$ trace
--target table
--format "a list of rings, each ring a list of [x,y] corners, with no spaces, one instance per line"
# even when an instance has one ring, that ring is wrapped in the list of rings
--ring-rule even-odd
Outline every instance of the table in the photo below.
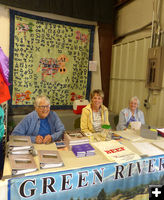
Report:
[[[121,197],[125,199],[133,199],[138,197],[138,199],[148,199],[148,185],[153,184],[162,184],[164,179],[164,155],[148,157],[133,161],[121,164],[115,163],[110,163],[108,159],[105,157],[96,149],[96,154],[95,156],[80,158],[76,158],[71,151],[60,151],[60,154],[63,159],[65,166],[60,168],[46,169],[27,174],[26,176],[11,178],[10,166],[7,159],[5,159],[4,178],[6,177],[5,181],[0,181],[0,188],[2,199],[4,200],[29,199],[27,200],[42,199],[56,200],[95,199],[108,199],[112,198],[117,199],[121,199]],[[55,145],[53,143],[48,145],[35,145],[35,149],[56,149]],[[38,164],[38,158],[35,156],[36,163]],[[123,142],[128,143],[128,140]]]

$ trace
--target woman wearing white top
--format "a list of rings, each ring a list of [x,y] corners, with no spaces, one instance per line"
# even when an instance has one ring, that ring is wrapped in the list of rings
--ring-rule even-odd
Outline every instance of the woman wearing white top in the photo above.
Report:
[[[97,90],[93,90],[90,95],[91,103],[87,105],[87,106],[83,108],[81,118],[81,124],[80,124],[82,132],[89,133],[89,132],[93,133],[96,132],[100,132],[102,124],[109,124],[108,115],[108,110],[103,104],[103,102],[104,94],[102,90],[96,89]]]
[[[129,102],[129,107],[122,110],[121,111],[119,115],[119,120],[118,124],[116,128],[118,130],[126,130],[124,129],[128,128],[130,122],[137,121],[141,122],[141,124],[145,124],[144,115],[142,111],[138,109],[140,103],[138,98],[135,96],[131,98]]]

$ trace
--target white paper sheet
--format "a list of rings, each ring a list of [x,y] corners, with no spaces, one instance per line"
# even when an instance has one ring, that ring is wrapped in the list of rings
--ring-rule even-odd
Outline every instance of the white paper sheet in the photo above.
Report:
[[[164,140],[162,141],[158,141],[152,142],[152,144],[161,149],[164,150]]]
[[[116,134],[128,140],[133,141],[143,140],[143,138],[136,134],[134,130],[133,130],[128,129],[124,131],[120,131],[116,132]]]
[[[164,154],[164,151],[163,151],[151,144],[147,142],[134,142],[131,144],[135,146],[135,147],[141,154],[142,155],[152,156]]]

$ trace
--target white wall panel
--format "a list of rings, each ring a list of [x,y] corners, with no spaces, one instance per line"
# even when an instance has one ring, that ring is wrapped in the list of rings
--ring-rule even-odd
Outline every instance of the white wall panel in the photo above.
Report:
[[[145,114],[145,118],[147,123],[153,126],[160,127],[164,127],[164,71],[163,74],[163,80],[162,89],[159,91],[151,91],[146,87],[147,65],[147,59],[148,49],[150,46],[151,25],[148,29],[140,29],[151,22],[153,18],[153,6],[157,5],[158,0],[135,0],[119,9],[116,18],[116,38],[121,39],[121,43],[113,45],[112,57],[111,74],[110,80],[109,103],[109,109],[114,112],[118,114],[120,110],[128,105],[128,101],[130,97],[135,95],[138,96],[141,102],[141,108]],[[161,46],[164,46],[164,12],[162,12],[164,9],[164,1],[161,1],[160,26],[162,31],[161,42]],[[148,93],[149,95],[150,108],[148,109],[143,106],[144,100],[148,98]],[[139,30],[136,32],[134,31]]]
[[[162,112],[164,109],[164,88],[160,91],[151,91],[146,87],[147,73],[147,57],[148,49],[150,45],[150,37],[145,38],[140,39],[133,41],[129,41],[131,42],[120,44],[114,45],[113,44],[111,73],[110,82],[109,106],[109,108],[112,112],[119,114],[120,110],[128,106],[129,99],[133,96],[137,96],[140,100],[140,109],[144,111],[146,122],[154,126],[164,126],[164,116]],[[147,99],[149,91],[150,93],[150,108],[148,109],[144,107],[144,100]]]

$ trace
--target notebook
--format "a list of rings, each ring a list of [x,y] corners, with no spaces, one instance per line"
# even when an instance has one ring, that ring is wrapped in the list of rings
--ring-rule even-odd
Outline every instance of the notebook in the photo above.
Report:
[[[12,175],[18,175],[32,172],[37,170],[37,168],[36,164],[32,155],[9,155],[9,160],[12,171]]]
[[[63,160],[62,160],[60,155],[58,151],[52,150],[38,150],[38,154],[40,163],[40,168],[42,169],[51,168],[60,167],[64,166]]]
[[[10,135],[9,138],[8,146],[10,151],[17,151],[24,150],[28,150],[32,149],[32,145],[33,147],[30,136],[22,136],[14,135]]]

